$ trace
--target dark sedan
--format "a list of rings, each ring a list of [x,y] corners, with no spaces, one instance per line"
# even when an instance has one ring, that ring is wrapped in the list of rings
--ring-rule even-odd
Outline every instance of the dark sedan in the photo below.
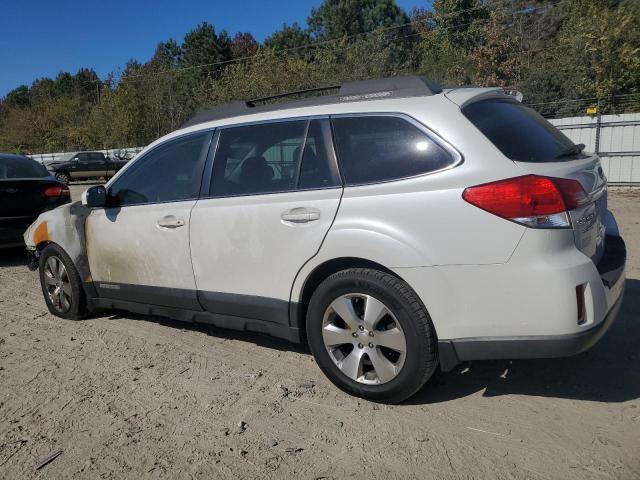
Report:
[[[42,165],[27,157],[8,154],[0,154],[0,248],[24,245],[22,235],[29,225],[37,218],[40,213],[71,201],[69,188],[55,179]]]

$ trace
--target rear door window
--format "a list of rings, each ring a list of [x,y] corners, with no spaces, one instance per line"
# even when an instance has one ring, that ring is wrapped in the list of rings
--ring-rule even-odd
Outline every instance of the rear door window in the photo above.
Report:
[[[306,138],[306,141],[301,161],[298,185],[298,189],[307,189],[330,188],[341,184],[341,182],[337,171],[335,157],[332,144],[330,124],[328,120],[314,120],[310,122]]]
[[[572,141],[535,111],[514,100],[508,99],[490,99],[472,103],[462,109],[462,113],[508,158],[515,161],[537,163],[567,161],[582,156]]]
[[[437,171],[452,165],[455,161],[454,157],[422,130],[405,119],[397,116],[364,115],[332,118],[332,124],[339,163],[347,185],[363,184],[394,180]]]
[[[101,153],[91,153],[89,157],[90,161],[95,162],[103,162],[105,159],[103,154]]]
[[[329,153],[330,139],[327,135],[329,129],[327,120],[295,120],[225,128],[221,130],[214,161],[210,194],[215,197],[262,194],[284,192],[301,189],[312,189],[330,187],[339,185],[339,179],[335,167],[335,162],[331,162]]]

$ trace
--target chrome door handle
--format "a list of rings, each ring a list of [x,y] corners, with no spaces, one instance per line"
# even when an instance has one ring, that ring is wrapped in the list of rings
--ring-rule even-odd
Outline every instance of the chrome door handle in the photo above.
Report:
[[[284,221],[294,223],[306,223],[320,219],[320,211],[316,209],[312,208],[301,207],[297,207],[290,210],[286,211],[281,214],[281,219]]]
[[[172,215],[168,215],[158,220],[157,224],[159,227],[172,229],[181,227],[185,225],[185,222],[183,218]]]

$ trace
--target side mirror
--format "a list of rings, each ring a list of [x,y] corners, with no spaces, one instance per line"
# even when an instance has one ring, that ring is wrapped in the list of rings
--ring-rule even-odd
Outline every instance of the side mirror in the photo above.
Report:
[[[104,207],[107,202],[107,193],[106,188],[102,185],[96,185],[98,186],[93,186],[86,190],[82,195],[82,205],[90,207]]]

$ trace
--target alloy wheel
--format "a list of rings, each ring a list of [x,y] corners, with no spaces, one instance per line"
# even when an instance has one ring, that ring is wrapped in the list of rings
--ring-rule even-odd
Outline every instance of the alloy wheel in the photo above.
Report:
[[[71,308],[72,302],[72,289],[68,273],[61,259],[56,256],[50,256],[46,261],[44,268],[44,281],[49,300],[56,310],[62,313],[66,313]]]
[[[351,379],[364,384],[384,384],[394,379],[400,372],[405,361],[407,346],[405,335],[399,322],[389,308],[381,301],[370,295],[353,293],[343,295],[333,300],[326,310],[323,318],[322,337],[329,356],[342,373]]]

